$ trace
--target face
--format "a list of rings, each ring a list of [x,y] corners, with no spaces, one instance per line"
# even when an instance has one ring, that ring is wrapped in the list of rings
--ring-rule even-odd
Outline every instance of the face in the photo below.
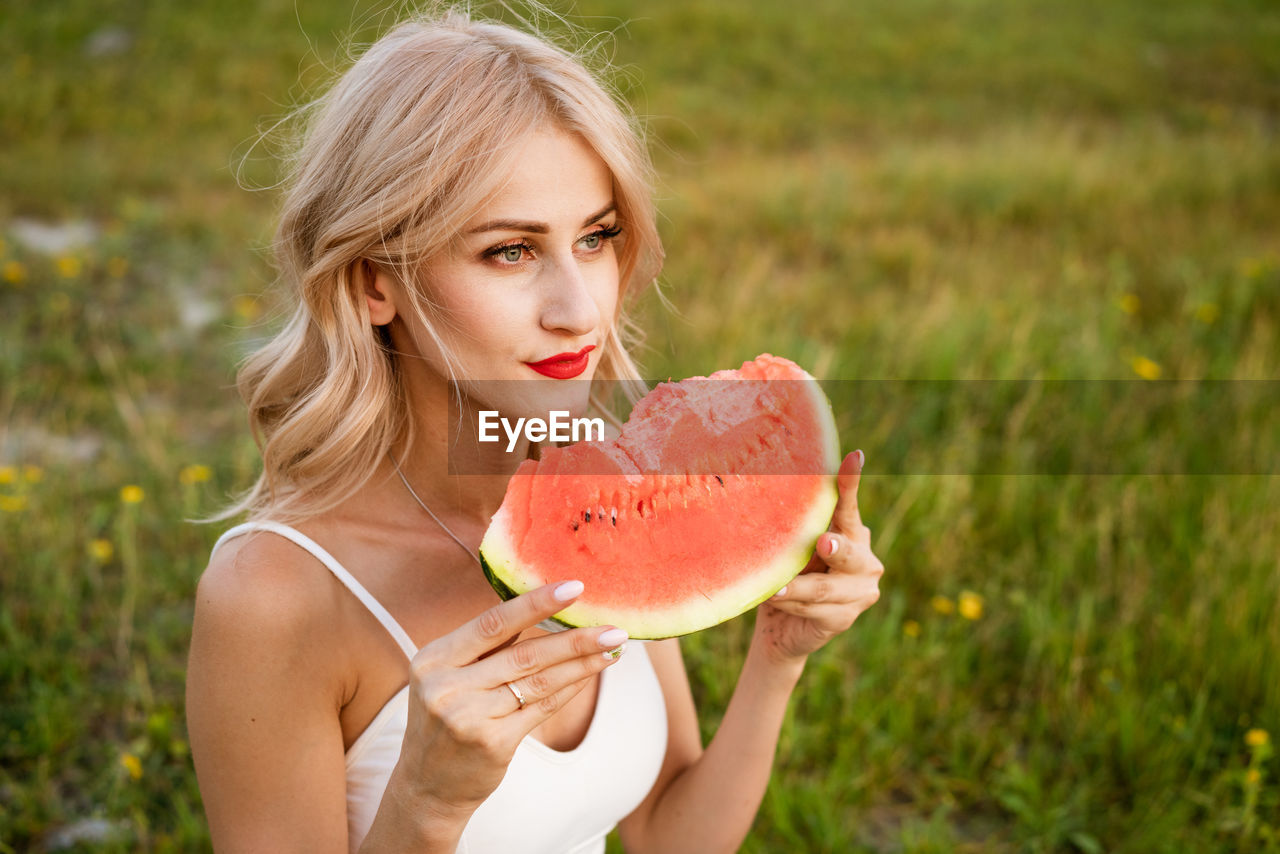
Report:
[[[506,417],[546,417],[551,409],[568,410],[575,416],[585,413],[589,388],[618,301],[619,277],[615,240],[619,235],[610,170],[579,136],[548,129],[527,138],[503,189],[464,227],[447,252],[426,264],[422,285],[442,309],[448,322],[436,325],[454,357],[457,375],[480,408],[499,409]],[[422,334],[414,335],[421,355],[443,375],[443,359],[438,349]]]

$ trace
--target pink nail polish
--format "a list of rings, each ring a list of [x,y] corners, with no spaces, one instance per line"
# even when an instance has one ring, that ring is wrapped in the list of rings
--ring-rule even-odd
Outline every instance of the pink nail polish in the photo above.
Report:
[[[583,591],[585,587],[581,581],[574,580],[564,582],[553,590],[553,597],[560,602],[566,602],[580,595]]]

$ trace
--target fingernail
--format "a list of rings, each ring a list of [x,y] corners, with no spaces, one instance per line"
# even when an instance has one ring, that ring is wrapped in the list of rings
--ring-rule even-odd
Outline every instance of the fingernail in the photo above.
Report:
[[[625,642],[629,636],[624,630],[616,628],[612,628],[599,635],[597,641],[599,646],[606,649],[611,649],[619,646]]]
[[[618,660],[626,650],[626,644],[622,644],[615,648],[602,653],[602,656],[606,659],[612,661]]]
[[[785,596],[787,590],[787,586],[783,586],[773,595],[778,598]]]
[[[835,554],[838,549],[838,540],[833,536],[828,536],[826,539],[826,557],[829,557]]]
[[[553,592],[553,596],[557,601],[566,602],[580,595],[584,589],[584,584],[580,581],[575,580],[565,582],[556,587]]]
[[[861,449],[855,451],[857,462],[857,469],[860,474],[865,464],[865,454]]]

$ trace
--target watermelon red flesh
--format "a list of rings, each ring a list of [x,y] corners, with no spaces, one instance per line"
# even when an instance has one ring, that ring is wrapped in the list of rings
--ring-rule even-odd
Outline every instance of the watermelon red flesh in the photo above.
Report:
[[[830,407],[816,382],[793,363],[766,354],[734,371],[722,371],[705,378],[662,384],[636,405],[619,439],[544,451],[539,461],[525,461],[511,480],[505,498],[482,543],[481,554],[492,584],[506,597],[555,581],[576,578],[585,583],[585,594],[556,618],[569,625],[616,624],[638,639],[686,634],[729,619],[766,599],[804,568],[817,537],[826,529],[837,498],[833,474],[839,464],[838,441]]]

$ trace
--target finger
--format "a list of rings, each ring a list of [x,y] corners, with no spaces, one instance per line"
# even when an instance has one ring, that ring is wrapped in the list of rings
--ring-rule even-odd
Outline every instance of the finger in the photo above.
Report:
[[[618,647],[628,639],[626,632],[609,626],[572,630],[523,640],[467,668],[469,680],[476,686],[489,688],[536,674],[562,663],[586,657],[597,656],[608,650]],[[543,690],[534,692],[544,695],[551,691]]]
[[[575,683],[593,676],[617,661],[622,653],[622,644],[607,650],[597,649],[586,655],[567,660],[501,684],[490,690],[489,714],[493,717],[498,717],[535,706]],[[517,691],[524,701],[522,705],[516,695]],[[508,686],[515,686],[515,692]]]
[[[838,500],[833,516],[832,529],[850,536],[854,536],[862,526],[858,505],[857,494],[865,456],[860,449],[846,456],[837,474]]]
[[[833,633],[841,632],[848,628],[858,616],[877,602],[880,596],[879,588],[869,588],[859,592],[851,602],[813,602],[805,600],[793,600],[786,598],[779,600],[768,600],[768,606],[788,614],[808,620],[821,630]]]
[[[562,610],[584,591],[581,581],[565,581],[546,585],[492,607],[448,634],[422,648],[414,658],[413,666],[418,672],[440,666],[461,666],[472,662],[505,643],[515,635]]]
[[[855,575],[867,573],[883,574],[883,565],[870,548],[870,531],[863,526],[853,538],[830,532],[821,535],[815,549],[815,557],[819,564],[815,568],[813,560],[801,574],[828,573],[851,574]]]
[[[846,602],[851,601],[856,590],[856,583],[852,576],[824,573],[811,573],[796,577],[768,601],[772,604],[782,600],[814,603],[829,602]]]
[[[501,728],[506,738],[516,741],[522,738],[566,705],[580,692],[585,688],[598,673],[614,663],[598,656],[595,661],[597,669],[580,679],[570,682],[554,692],[535,701],[531,701],[526,695],[526,707],[498,719],[493,723]]]

